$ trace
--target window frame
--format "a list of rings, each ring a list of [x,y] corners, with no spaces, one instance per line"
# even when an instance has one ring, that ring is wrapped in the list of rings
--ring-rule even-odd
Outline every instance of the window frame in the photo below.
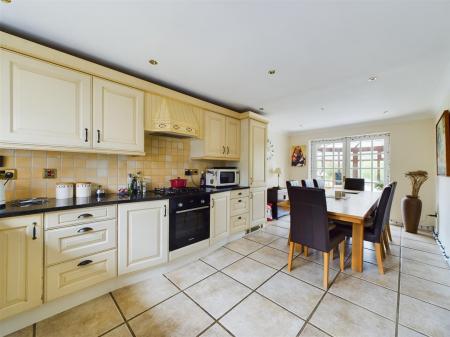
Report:
[[[378,133],[361,135],[340,137],[323,139],[311,140],[309,142],[309,158],[310,164],[308,168],[308,175],[310,179],[315,179],[314,170],[317,170],[316,155],[316,150],[319,145],[339,142],[343,142],[343,176],[347,177],[351,177],[350,171],[352,168],[350,164],[351,152],[351,141],[362,141],[384,139],[384,187],[390,182],[390,133],[385,133]],[[373,141],[371,147],[372,148],[371,157],[371,176],[373,173]],[[373,176],[372,175],[371,187],[372,192],[374,189],[374,185]],[[333,188],[341,185],[335,185],[335,178],[334,176],[332,183]],[[325,169],[324,164],[324,158],[322,161],[323,166],[322,169]],[[362,170],[360,166],[358,170]],[[334,162],[333,164],[333,171],[334,169]]]

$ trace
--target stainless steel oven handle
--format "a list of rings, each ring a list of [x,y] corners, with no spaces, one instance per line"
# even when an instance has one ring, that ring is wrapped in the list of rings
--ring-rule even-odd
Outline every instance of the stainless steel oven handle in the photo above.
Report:
[[[201,207],[194,208],[178,211],[176,211],[176,214],[184,213],[192,211],[204,209],[208,209],[210,207],[208,206],[205,206]]]

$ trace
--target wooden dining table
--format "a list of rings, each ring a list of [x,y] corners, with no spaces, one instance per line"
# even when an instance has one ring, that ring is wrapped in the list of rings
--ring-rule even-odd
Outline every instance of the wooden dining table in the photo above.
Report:
[[[348,222],[352,224],[352,270],[356,272],[363,272],[363,249],[364,227],[364,221],[376,207],[378,201],[381,195],[381,192],[361,191],[355,191],[343,190],[345,193],[345,197],[337,200],[334,196],[335,190],[326,190],[326,194],[327,210],[329,219]],[[290,209],[289,199],[278,203],[277,205],[286,209]]]

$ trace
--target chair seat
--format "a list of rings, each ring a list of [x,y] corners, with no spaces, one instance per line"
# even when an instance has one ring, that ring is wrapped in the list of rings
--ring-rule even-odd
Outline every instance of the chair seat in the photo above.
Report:
[[[376,243],[380,242],[380,238],[376,236],[375,232],[374,223],[374,218],[370,217],[372,218],[369,218],[365,219],[364,226],[364,241],[368,241],[371,242]],[[351,223],[343,222],[335,222],[337,228],[347,236],[352,236],[352,228]]]

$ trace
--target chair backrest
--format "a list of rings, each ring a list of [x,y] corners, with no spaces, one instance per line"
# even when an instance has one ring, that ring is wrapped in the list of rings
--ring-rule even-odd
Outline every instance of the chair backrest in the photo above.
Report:
[[[365,180],[362,178],[346,178],[344,182],[344,189],[350,190],[363,191],[365,190]]]
[[[314,188],[315,186],[313,180],[309,179],[302,179],[301,182],[301,186],[304,187]]]
[[[321,179],[313,179],[314,187],[324,189],[325,187],[325,181]]]
[[[383,226],[386,226],[389,222],[390,218],[390,214],[394,196],[396,188],[397,182],[395,181],[393,182],[391,182],[388,186],[392,187],[391,188],[391,191],[387,207],[383,221]]]
[[[386,215],[387,210],[388,212],[388,205],[390,197],[392,191],[392,187],[389,185],[384,188],[378,204],[378,206],[375,212],[373,223],[373,226],[375,237],[379,240],[381,234],[385,224],[384,222]]]
[[[290,202],[290,215],[291,219],[290,232],[290,236],[291,240],[297,243],[303,244],[311,248],[326,252],[331,249],[330,245],[327,210],[325,192],[323,189],[298,187],[291,187],[288,191]]]
[[[300,186],[300,184],[298,180],[289,180],[287,181],[286,182],[286,187],[288,188],[292,187],[296,187]]]

